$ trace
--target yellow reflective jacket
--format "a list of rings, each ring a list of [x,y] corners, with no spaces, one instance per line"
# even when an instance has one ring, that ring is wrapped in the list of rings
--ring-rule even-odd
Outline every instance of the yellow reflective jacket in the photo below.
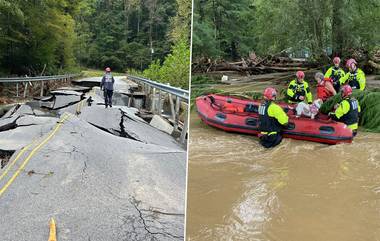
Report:
[[[304,79],[301,84],[300,82],[299,84],[297,80],[292,80],[289,84],[287,91],[287,94],[289,103],[298,103],[302,101],[298,98],[301,96],[305,97],[306,101],[311,104],[313,100],[312,97],[312,95],[308,84]]]
[[[259,108],[259,116],[260,124],[259,128],[262,134],[275,134],[279,131],[281,127],[279,126],[283,126],[287,125],[289,119],[287,115],[283,109],[280,106],[273,102],[264,102]]]
[[[358,128],[358,121],[359,117],[358,116],[361,111],[361,108],[358,101],[356,99],[352,98],[351,99],[347,98],[346,97],[339,105],[334,114],[338,120],[343,122],[346,123],[349,128],[353,130],[357,130]]]
[[[338,80],[345,75],[345,73],[343,69],[341,68],[336,69],[335,66],[333,66],[329,68],[326,72],[324,76],[326,78],[332,78],[334,82],[336,81],[340,81]]]
[[[339,80],[339,81],[341,85],[348,84],[354,89],[357,89],[364,90],[366,86],[366,81],[365,74],[362,70],[358,68],[354,73],[348,72],[342,77]]]

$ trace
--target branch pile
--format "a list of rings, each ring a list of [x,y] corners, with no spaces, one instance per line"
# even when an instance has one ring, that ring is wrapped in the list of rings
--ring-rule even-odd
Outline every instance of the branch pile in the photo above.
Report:
[[[299,59],[286,57],[272,56],[261,57],[257,56],[252,52],[248,58],[243,58],[237,62],[228,62],[224,60],[218,60],[212,61],[211,59],[203,58],[196,62],[192,64],[192,73],[204,73],[220,71],[234,71],[252,75],[281,72],[285,72],[301,70],[308,70],[312,68],[318,67],[318,64],[309,62],[304,59]]]
[[[368,63],[371,67],[376,69],[379,70],[380,70],[380,50],[376,50],[378,51],[375,51],[368,62]]]

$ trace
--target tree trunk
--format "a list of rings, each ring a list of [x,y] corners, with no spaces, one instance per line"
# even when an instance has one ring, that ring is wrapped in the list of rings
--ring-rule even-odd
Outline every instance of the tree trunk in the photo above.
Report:
[[[332,10],[332,44],[333,56],[341,56],[343,51],[344,42],[344,30],[342,29],[343,25],[343,21],[342,10],[344,7],[344,1],[342,1],[332,0],[333,9]]]
[[[126,32],[126,37],[128,37],[129,24],[129,20],[130,10],[131,5],[129,0],[125,0],[124,3],[124,8],[126,20],[126,21],[125,25],[126,24],[125,28]]]

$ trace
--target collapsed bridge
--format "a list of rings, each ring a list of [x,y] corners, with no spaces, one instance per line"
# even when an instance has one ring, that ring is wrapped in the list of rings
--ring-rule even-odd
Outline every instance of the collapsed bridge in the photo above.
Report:
[[[187,135],[182,133],[187,131],[176,110],[183,109],[183,103],[174,104],[174,112],[170,113],[171,107],[165,107],[165,97],[154,95],[150,101],[161,105],[149,104],[148,94],[131,81],[127,81],[122,77],[116,77],[114,107],[105,109],[102,93],[98,86],[71,86],[49,91],[49,96],[43,96],[31,101],[15,105],[0,118],[0,145],[2,164],[0,172],[0,203],[2,240],[48,240],[47,224],[51,217],[57,220],[58,240],[175,240],[183,239],[184,208],[186,165],[186,150],[181,138]],[[100,78],[75,81],[77,82],[98,82]],[[173,125],[173,130],[170,135],[167,128]],[[165,117],[171,121],[165,124]],[[135,89],[134,96],[130,89]],[[139,96],[136,92],[143,92]]]

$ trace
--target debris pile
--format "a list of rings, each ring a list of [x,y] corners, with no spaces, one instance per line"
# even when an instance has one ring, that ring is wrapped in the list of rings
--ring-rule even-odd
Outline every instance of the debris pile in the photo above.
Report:
[[[301,59],[268,55],[269,56],[263,57],[257,56],[253,53],[247,58],[242,58],[241,61],[235,62],[228,62],[224,60],[217,60],[213,61],[210,59],[205,58],[201,59],[197,62],[193,63],[192,68],[192,72],[205,73],[209,72],[222,71],[234,71],[247,74],[253,75],[271,73],[283,72],[287,72],[301,70],[307,70],[318,67],[317,63],[307,61],[306,59]]]
[[[368,63],[371,67],[376,69],[379,70],[380,70],[380,50],[378,50],[373,53],[375,54],[373,54],[368,62]]]

